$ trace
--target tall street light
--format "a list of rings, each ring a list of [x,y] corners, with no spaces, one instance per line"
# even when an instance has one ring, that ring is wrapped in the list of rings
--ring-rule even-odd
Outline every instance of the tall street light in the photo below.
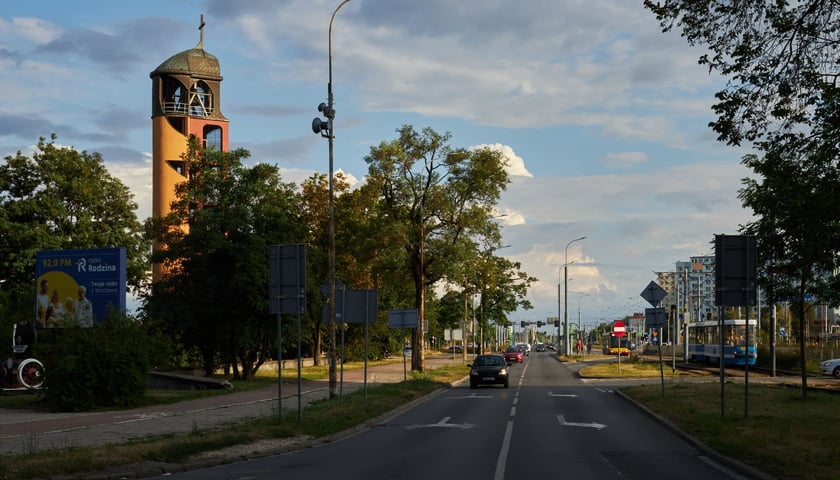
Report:
[[[565,251],[564,280],[564,355],[569,355],[569,334],[568,301],[568,248],[572,243],[583,240],[588,237],[583,236],[570,241],[566,244]]]
[[[328,324],[330,339],[329,372],[329,394],[330,398],[336,397],[337,385],[336,314],[335,303],[336,279],[335,254],[334,188],[334,119],[335,115],[332,86],[332,26],[337,13],[349,0],[345,0],[334,10],[329,24],[328,37],[328,93],[327,104],[320,103],[317,108],[327,120],[316,117],[312,122],[312,129],[314,133],[319,134],[323,137],[328,139],[329,151],[329,223],[328,227],[329,245],[328,259],[329,263],[329,319]]]
[[[587,293],[581,293],[581,296],[579,297],[578,308],[578,334],[582,340],[583,337],[583,331],[581,321],[581,306],[582,298],[590,295]]]

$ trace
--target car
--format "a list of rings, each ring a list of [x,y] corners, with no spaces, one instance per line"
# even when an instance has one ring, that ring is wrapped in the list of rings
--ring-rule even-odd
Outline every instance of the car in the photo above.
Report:
[[[836,378],[840,378],[840,358],[823,361],[820,365],[820,373],[824,375],[831,375]]]
[[[505,351],[504,356],[504,360],[511,362],[516,362],[520,363],[524,362],[524,354],[522,350],[516,347],[510,347]]]
[[[505,357],[499,354],[485,354],[476,356],[472,363],[467,365],[470,367],[470,388],[474,389],[481,385],[501,385],[505,388],[509,388],[509,377],[508,370],[509,364]]]
[[[544,344],[540,343],[538,343],[535,347],[535,352],[544,352],[546,351],[546,347]]]

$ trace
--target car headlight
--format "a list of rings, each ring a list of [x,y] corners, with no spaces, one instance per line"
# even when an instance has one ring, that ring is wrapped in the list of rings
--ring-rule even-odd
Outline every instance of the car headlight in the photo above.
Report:
[[[475,376],[479,375],[477,371],[473,370],[471,370],[470,374],[471,376]]]
[[[507,375],[508,373],[506,369],[504,368],[503,368],[499,370],[499,375]]]

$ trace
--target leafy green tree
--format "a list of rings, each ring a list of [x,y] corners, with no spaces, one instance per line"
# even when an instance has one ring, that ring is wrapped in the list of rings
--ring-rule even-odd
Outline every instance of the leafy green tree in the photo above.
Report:
[[[190,173],[188,180],[177,186],[171,213],[164,218],[152,218],[146,223],[149,236],[163,246],[153,254],[153,260],[165,266],[165,277],[153,285],[152,294],[145,299],[144,310],[147,318],[189,349],[194,348],[200,351],[205,374],[211,375],[220,364],[232,369],[235,378],[250,378],[264,362],[274,355],[276,343],[276,316],[269,314],[268,289],[269,274],[268,251],[272,244],[303,243],[306,228],[300,217],[300,207],[293,184],[282,183],[277,167],[261,164],[248,168],[241,161],[249,155],[244,149],[222,152],[200,148],[192,138],[184,158]]]
[[[762,280],[771,300],[783,298],[791,300],[799,320],[799,337],[803,396],[807,396],[807,379],[805,367],[805,324],[807,310],[812,304],[805,299],[811,295],[832,306],[840,304],[840,217],[840,210],[831,207],[840,203],[840,171],[837,166],[840,155],[840,98],[838,89],[828,88],[825,92],[825,101],[815,109],[815,117],[823,127],[817,133],[791,132],[770,135],[768,141],[759,144],[765,156],[749,155],[744,157],[743,163],[760,175],[762,179],[744,179],[740,197],[744,205],[755,212],[757,219],[745,226],[745,232],[755,236],[761,264],[766,266],[766,274]]]
[[[813,0],[798,2],[760,0],[736,2],[719,0],[645,0],[644,5],[654,13],[665,32],[678,28],[690,45],[706,46],[711,52],[700,57],[698,62],[728,78],[727,86],[716,94],[718,102],[713,108],[719,119],[711,124],[720,141],[739,146],[743,140],[758,141],[768,132],[812,127],[820,123],[813,116],[813,107],[823,101],[823,85],[834,83],[838,75],[836,53],[840,32],[840,11],[835,0]]]
[[[147,272],[149,243],[143,239],[143,229],[135,214],[137,206],[129,189],[118,179],[109,174],[99,153],[80,152],[70,147],[56,145],[56,136],[52,135],[48,143],[42,136],[31,158],[19,152],[13,156],[7,156],[0,168],[0,282],[4,283],[0,295],[0,312],[4,322],[15,322],[31,314],[33,306],[36,252],[41,250],[120,247],[127,250],[127,278],[129,288],[136,291],[141,287]],[[3,327],[3,334],[11,328]]]
[[[440,134],[428,127],[417,133],[410,125],[398,129],[398,139],[372,147],[365,159],[369,166],[369,175],[366,187],[376,192],[375,203],[368,210],[382,230],[376,235],[381,245],[388,248],[382,252],[396,268],[409,271],[414,289],[412,302],[419,312],[420,324],[413,334],[412,370],[424,371],[423,334],[425,322],[426,288],[447,277],[452,271],[452,263],[463,257],[463,240],[471,231],[480,232],[483,225],[492,221],[493,209],[509,180],[501,153],[487,149],[474,150],[454,149],[449,146],[450,134]]]

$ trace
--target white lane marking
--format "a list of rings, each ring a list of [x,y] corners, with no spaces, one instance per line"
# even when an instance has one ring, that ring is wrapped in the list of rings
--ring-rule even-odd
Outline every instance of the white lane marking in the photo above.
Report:
[[[505,476],[506,461],[508,456],[512,435],[513,421],[508,421],[503,439],[502,447],[498,457],[494,476],[494,480],[504,480]]]
[[[510,411],[509,416],[511,416],[511,417],[516,415],[516,408],[517,407],[513,406]]]
[[[557,415],[557,418],[561,426],[581,427],[594,428],[600,430],[607,427],[607,425],[596,423],[589,423],[567,422],[563,415]]]
[[[549,391],[548,394],[549,397],[563,397],[574,398],[579,396],[576,394],[556,394],[552,392]]]

